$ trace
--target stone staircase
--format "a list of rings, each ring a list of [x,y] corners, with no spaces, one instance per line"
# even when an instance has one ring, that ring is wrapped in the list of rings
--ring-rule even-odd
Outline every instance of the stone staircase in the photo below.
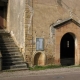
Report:
[[[9,32],[8,34],[6,31],[2,30],[0,30],[0,49],[2,56],[2,69],[5,70],[9,70],[7,69],[12,70],[17,70],[28,69],[26,64],[23,60],[22,54],[20,52],[18,48],[14,42]]]

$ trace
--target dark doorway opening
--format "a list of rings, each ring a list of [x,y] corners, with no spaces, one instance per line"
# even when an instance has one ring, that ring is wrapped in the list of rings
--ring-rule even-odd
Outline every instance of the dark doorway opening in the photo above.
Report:
[[[3,17],[4,12],[4,8],[2,7],[0,7],[0,29],[1,29],[5,26],[2,24],[4,24],[3,20],[4,22],[4,15]]]
[[[73,35],[71,33],[67,33],[62,37],[60,47],[60,57],[61,65],[62,65],[65,66],[63,65],[68,66],[76,64],[75,63],[75,41]]]
[[[0,29],[5,29],[7,25],[7,8],[8,2],[4,0],[5,1],[0,0]]]

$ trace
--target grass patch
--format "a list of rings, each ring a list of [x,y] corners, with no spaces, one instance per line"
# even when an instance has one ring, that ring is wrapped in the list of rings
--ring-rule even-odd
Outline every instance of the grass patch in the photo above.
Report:
[[[29,70],[35,71],[42,70],[49,69],[62,68],[69,68],[80,67],[80,65],[74,66],[76,65],[67,66],[55,65],[49,65],[47,66],[39,66],[29,67]]]
[[[61,65],[57,66],[59,65],[50,65],[46,66],[37,66],[31,67],[28,69],[33,70],[41,70],[50,69],[59,68],[63,67]]]

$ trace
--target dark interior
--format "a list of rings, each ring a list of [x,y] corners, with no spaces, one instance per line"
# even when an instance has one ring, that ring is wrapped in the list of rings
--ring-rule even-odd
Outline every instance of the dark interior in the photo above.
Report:
[[[67,33],[62,37],[60,47],[60,52],[61,64],[64,65],[64,64],[67,65],[74,65],[74,60],[75,54],[74,56],[75,52],[75,42],[73,36],[69,33]]]

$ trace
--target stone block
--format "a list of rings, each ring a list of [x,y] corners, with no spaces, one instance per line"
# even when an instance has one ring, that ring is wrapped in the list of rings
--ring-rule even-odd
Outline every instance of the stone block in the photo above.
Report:
[[[32,35],[28,35],[27,34],[26,39],[31,40],[32,39]]]

